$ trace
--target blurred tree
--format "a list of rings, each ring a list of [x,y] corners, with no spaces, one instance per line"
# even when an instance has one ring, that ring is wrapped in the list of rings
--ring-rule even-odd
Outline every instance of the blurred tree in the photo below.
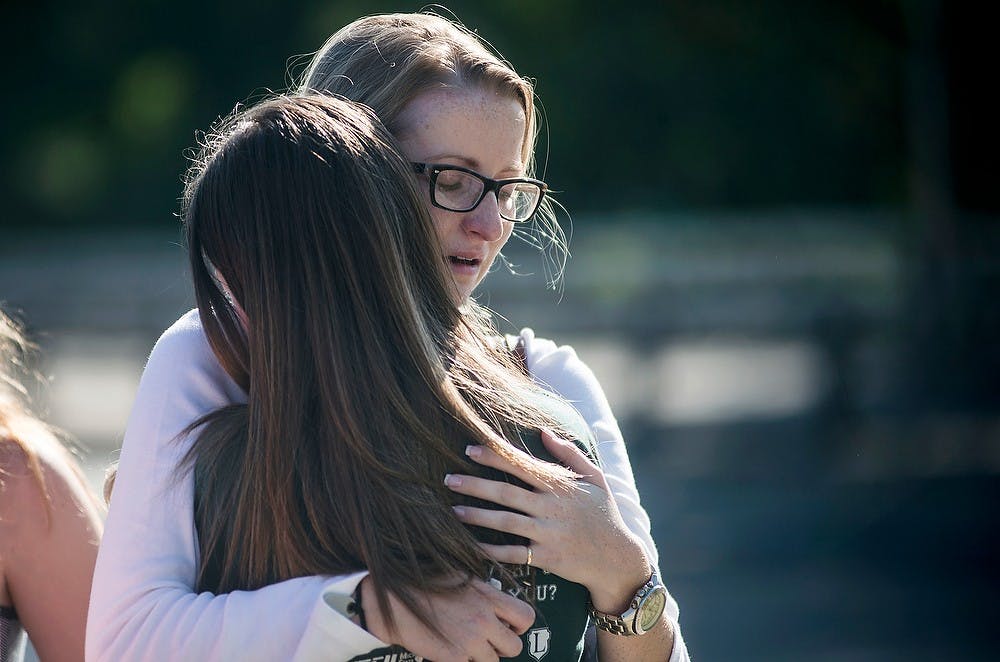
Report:
[[[778,0],[614,3],[510,0],[484,4],[461,0],[448,5],[465,23],[488,37],[524,74],[536,77],[549,124],[542,153],[549,149],[546,175],[572,210],[673,209],[798,205],[900,206],[905,202],[907,162],[903,106],[903,22],[899,1],[796,3]],[[5,104],[6,121],[0,124],[0,150],[8,175],[1,184],[8,226],[168,223],[175,208],[184,151],[194,143],[194,130],[204,129],[236,104],[285,87],[302,59],[343,23],[366,13],[418,8],[380,2],[302,0],[293,4],[262,0],[95,2],[83,4],[54,0],[8,8],[0,32],[8,51],[5,85],[18,102]]]
[[[911,207],[903,238],[909,260],[907,311],[900,321],[905,328],[903,348],[907,368],[905,404],[915,408],[974,409],[995,410],[1000,404],[1000,307],[996,306],[1000,290],[997,266],[1000,244],[996,215],[1000,204],[995,194],[999,143],[995,120],[998,102],[984,92],[984,81],[994,77],[992,59],[983,50],[996,19],[996,8],[976,11],[935,0],[915,0],[905,5],[909,40],[907,124],[909,139]]]

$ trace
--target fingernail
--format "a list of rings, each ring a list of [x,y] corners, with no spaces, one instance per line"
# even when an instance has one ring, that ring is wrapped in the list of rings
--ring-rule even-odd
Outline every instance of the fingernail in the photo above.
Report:
[[[444,481],[445,485],[451,487],[459,487],[462,483],[462,479],[458,476],[450,474],[446,474]]]
[[[465,508],[462,506],[457,505],[452,507],[455,514],[459,517],[463,517],[465,514]]]
[[[478,458],[482,456],[483,450],[481,446],[475,445],[468,445],[465,450],[466,455],[472,458]]]
[[[552,430],[548,429],[544,429],[543,432],[546,435],[554,442],[563,444],[567,442],[560,437],[555,434]]]

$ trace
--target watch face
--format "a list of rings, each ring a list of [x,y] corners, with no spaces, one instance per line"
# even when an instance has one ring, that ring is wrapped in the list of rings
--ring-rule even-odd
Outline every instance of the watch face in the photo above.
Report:
[[[641,605],[637,617],[637,624],[639,629],[639,633],[643,633],[653,628],[659,619],[664,609],[666,602],[666,591],[661,587],[659,587],[651,593]]]

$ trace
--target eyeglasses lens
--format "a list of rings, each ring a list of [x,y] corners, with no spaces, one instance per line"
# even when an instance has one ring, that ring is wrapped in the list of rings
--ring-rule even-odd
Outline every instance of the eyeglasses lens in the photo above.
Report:
[[[508,220],[520,221],[527,220],[533,212],[541,191],[537,185],[523,182],[507,184],[499,189],[498,200],[501,215]]]
[[[438,173],[436,181],[435,192],[437,203],[456,211],[467,211],[473,208],[481,196],[484,186],[483,182],[471,174],[456,170],[443,170]]]

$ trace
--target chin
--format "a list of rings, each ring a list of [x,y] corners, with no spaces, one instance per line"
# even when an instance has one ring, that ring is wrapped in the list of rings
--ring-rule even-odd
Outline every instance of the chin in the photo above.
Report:
[[[454,288],[455,295],[460,303],[465,301],[471,297],[478,283],[472,284],[455,282],[455,290]]]
[[[471,295],[472,289],[467,289],[456,282],[452,281],[451,297],[455,305],[459,307],[462,307]]]

